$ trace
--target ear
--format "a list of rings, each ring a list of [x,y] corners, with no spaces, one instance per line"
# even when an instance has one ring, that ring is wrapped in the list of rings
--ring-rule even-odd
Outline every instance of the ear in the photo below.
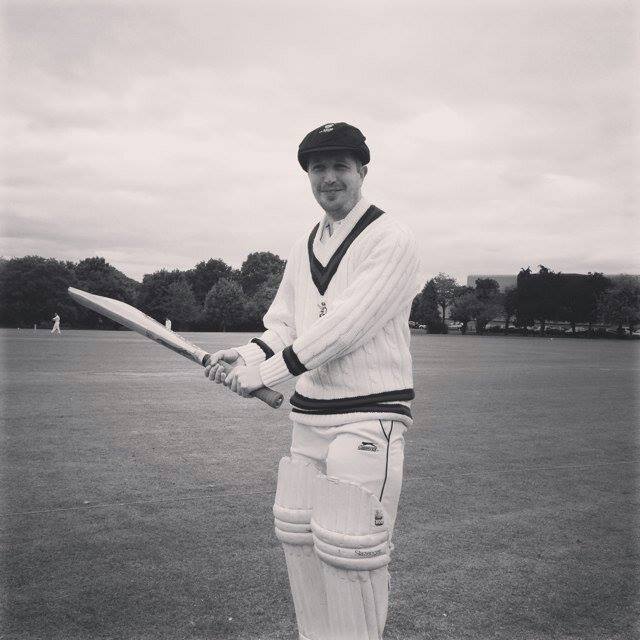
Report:
[[[363,181],[368,172],[368,167],[365,165],[363,165],[360,169],[359,173],[360,173],[361,178]]]

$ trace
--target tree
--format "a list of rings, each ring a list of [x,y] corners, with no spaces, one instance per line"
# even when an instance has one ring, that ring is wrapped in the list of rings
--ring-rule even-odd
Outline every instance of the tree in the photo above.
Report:
[[[0,264],[0,325],[5,326],[31,326],[38,323],[49,322],[56,312],[61,316],[63,329],[65,325],[74,325],[77,319],[78,307],[68,296],[67,287],[77,285],[75,273],[68,263],[38,256],[25,256],[27,257],[4,260]]]
[[[502,298],[504,319],[505,321],[505,333],[509,328],[509,324],[512,318],[516,315],[517,309],[517,287],[507,287],[504,292]]]
[[[209,291],[218,281],[222,277],[229,278],[234,270],[223,261],[219,259],[208,259],[210,260],[200,262],[193,268],[184,273],[192,289],[197,304],[202,306]]]
[[[588,275],[585,306],[585,316],[581,320],[589,323],[589,330],[591,330],[592,323],[597,321],[599,313],[599,302],[605,293],[612,285],[612,281],[601,273],[597,272],[592,273],[590,271]]]
[[[435,299],[437,304],[440,308],[442,313],[441,320],[443,329],[446,325],[445,321],[446,315],[446,310],[453,302],[459,288],[454,278],[441,272],[437,276],[430,281],[433,285],[435,293]]]
[[[430,280],[425,285],[420,293],[414,298],[410,315],[410,319],[420,325],[428,326],[430,332],[441,332],[442,330],[440,323],[436,298],[436,291],[432,281]]]
[[[165,306],[166,310],[166,318],[171,319],[173,328],[180,330],[190,329],[192,324],[197,318],[199,310],[192,290],[186,279],[178,279],[167,286]]]
[[[181,287],[177,289],[170,289],[170,285],[177,283],[182,283],[182,286],[190,287],[187,281],[184,273],[179,270],[169,271],[163,269],[161,270],[144,276],[138,292],[138,305],[141,310],[160,322],[164,323],[166,318],[171,318],[171,314],[174,309],[174,297],[176,293]]]
[[[135,301],[135,296],[139,283],[128,277],[110,264],[102,257],[84,258],[73,267],[79,286],[93,293],[124,301],[130,304]]]
[[[270,252],[256,252],[248,255],[241,267],[239,276],[242,288],[247,296],[253,296],[260,287],[267,282],[272,275],[282,276],[286,262],[276,255]]]
[[[220,278],[207,294],[205,301],[202,320],[207,327],[214,330],[224,331],[236,328],[244,322],[244,294],[241,286],[235,281],[225,278]]]
[[[102,257],[91,257],[83,260],[73,267],[77,280],[79,288],[100,295],[123,301],[129,304],[135,304],[137,290],[140,285],[111,265]],[[118,324],[87,309],[78,308],[78,320],[81,326],[91,328],[118,328]]]
[[[244,325],[247,330],[264,330],[262,320],[272,303],[277,292],[282,276],[277,274],[272,274],[253,295],[245,299],[244,320]]]
[[[640,282],[636,276],[622,275],[612,278],[612,286],[601,296],[598,307],[602,318],[605,322],[616,324],[619,335],[623,334],[623,326],[627,325],[631,333],[640,321]]]
[[[494,299],[500,294],[500,288],[499,284],[495,279],[489,278],[480,278],[475,280],[475,289],[478,299],[485,301]]]
[[[477,304],[477,300],[476,295],[473,289],[467,287],[468,290],[463,293],[456,298],[453,303],[450,310],[450,319],[462,323],[461,332],[462,334],[466,334],[468,327],[468,323],[475,317]]]
[[[516,295],[516,326],[522,327],[525,332],[527,327],[533,324],[535,320],[536,304],[533,282],[533,275],[530,267],[521,269],[517,276]]]
[[[450,308],[450,318],[462,323],[461,333],[466,333],[469,321],[475,320],[477,333],[483,333],[487,323],[502,312],[502,297],[497,280],[488,279],[476,279],[476,288],[466,287],[458,287],[458,293]]]
[[[501,313],[503,307],[499,284],[495,279],[488,278],[476,279],[475,296],[476,302],[474,309],[474,319],[476,323],[476,329],[477,333],[484,333],[487,324]]]
[[[546,322],[550,320],[558,320],[561,314],[562,295],[561,286],[561,274],[555,272],[540,264],[538,274],[532,274],[530,268],[520,270],[517,280],[517,322],[518,326],[526,327],[539,320],[541,328],[541,334],[544,334]]]
[[[560,303],[560,319],[570,322],[574,334],[577,322],[587,322],[591,323],[597,319],[598,311],[598,300],[610,284],[609,280],[599,273],[589,273],[588,275],[580,274],[561,274],[559,285],[561,290]]]

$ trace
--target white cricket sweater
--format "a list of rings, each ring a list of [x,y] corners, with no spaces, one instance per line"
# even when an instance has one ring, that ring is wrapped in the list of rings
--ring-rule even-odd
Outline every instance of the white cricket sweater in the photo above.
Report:
[[[419,289],[417,281],[418,261],[415,240],[410,230],[389,215],[361,199],[330,237],[320,243],[318,223],[308,238],[301,238],[295,243],[287,262],[283,278],[275,298],[263,321],[267,331],[238,349],[248,366],[258,365],[265,386],[272,387],[298,376],[290,416],[293,421],[312,426],[331,426],[371,419],[399,420],[409,426],[412,422],[410,401],[414,396],[408,320],[412,302]]]

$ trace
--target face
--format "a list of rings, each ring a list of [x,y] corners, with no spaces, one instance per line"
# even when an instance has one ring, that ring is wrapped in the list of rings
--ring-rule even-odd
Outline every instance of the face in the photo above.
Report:
[[[308,165],[308,174],[314,196],[322,208],[335,219],[340,219],[347,215],[360,199],[362,184],[368,168],[364,166],[350,154],[342,152],[328,152],[311,155]]]

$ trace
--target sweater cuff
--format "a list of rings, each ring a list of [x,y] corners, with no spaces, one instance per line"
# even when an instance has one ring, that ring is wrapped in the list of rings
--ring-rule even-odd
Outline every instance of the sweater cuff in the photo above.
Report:
[[[255,366],[265,362],[265,353],[256,343],[249,343],[236,348],[236,349],[245,362],[246,366]]]
[[[307,369],[299,360],[294,350],[292,345],[290,345],[264,362],[260,366],[260,373],[265,386],[270,386],[280,384],[304,373]]]
[[[277,354],[263,362],[259,367],[260,374],[264,384],[267,387],[272,387],[290,380],[294,377],[289,370],[281,352],[278,352]]]

